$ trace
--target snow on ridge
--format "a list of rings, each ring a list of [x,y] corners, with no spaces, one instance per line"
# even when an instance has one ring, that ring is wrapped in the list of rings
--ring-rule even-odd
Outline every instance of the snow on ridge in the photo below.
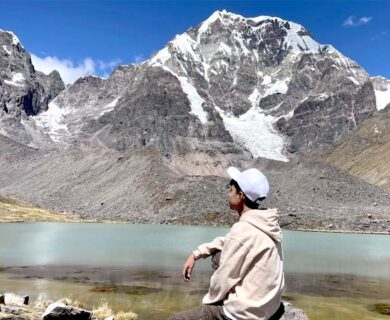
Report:
[[[208,27],[213,23],[220,18],[220,11],[215,11],[211,16],[202,23],[198,30],[197,41],[199,44],[200,42],[200,38],[203,33],[207,32]]]
[[[10,34],[12,37],[12,39],[13,45],[21,44],[19,45],[23,48],[24,48],[19,39],[12,31],[9,31],[0,29],[0,32],[4,32]]]
[[[193,46],[195,46],[198,44],[186,33],[182,33],[184,34],[176,35],[176,37],[171,42],[172,45],[180,52],[185,54],[189,54],[193,59],[194,61],[201,62],[201,60],[195,52]]]
[[[276,132],[273,126],[278,119],[279,118],[263,114],[260,108],[252,107],[244,114],[238,117],[231,114],[227,114],[217,106],[215,107],[223,120],[225,126],[233,138],[234,141],[249,150],[254,157],[260,157],[279,161],[288,162],[288,158],[283,153],[283,151],[285,144],[283,137]]]
[[[149,63],[151,65],[158,63],[164,64],[165,63],[171,58],[171,55],[169,51],[168,47],[166,47],[161,50],[153,57],[152,58]]]
[[[10,85],[17,86],[23,86],[23,83],[25,80],[24,76],[20,73],[17,73],[13,75],[12,80],[4,80],[4,82]]]

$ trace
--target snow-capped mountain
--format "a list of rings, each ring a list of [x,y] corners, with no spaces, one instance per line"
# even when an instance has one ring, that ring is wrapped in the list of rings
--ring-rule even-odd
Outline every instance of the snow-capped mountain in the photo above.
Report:
[[[387,79],[383,77],[377,76],[379,77],[372,77],[371,79],[373,83],[374,87],[377,105],[377,109],[380,110],[385,109],[390,103],[390,80]]]
[[[274,17],[263,16],[248,18],[224,11],[217,11],[201,24],[178,35],[150,59],[139,65],[122,66],[116,69],[108,79],[89,77],[78,80],[60,93],[50,104],[48,110],[23,122],[30,132],[41,132],[57,144],[69,144],[80,141],[122,149],[146,146],[156,147],[165,155],[175,154],[204,153],[210,155],[217,153],[245,154],[249,152],[252,156],[285,161],[296,152],[309,152],[334,143],[363,120],[371,116],[376,109],[375,92],[370,78],[358,64],[343,55],[331,46],[318,44],[303,26]],[[42,136],[34,141],[42,145]],[[9,78],[16,83],[20,80]]]

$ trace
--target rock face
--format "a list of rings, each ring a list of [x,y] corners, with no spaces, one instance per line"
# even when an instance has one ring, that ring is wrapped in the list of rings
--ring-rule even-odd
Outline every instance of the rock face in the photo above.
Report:
[[[57,71],[47,76],[40,72],[36,72],[32,64],[30,55],[24,48],[15,35],[11,32],[0,30],[0,133],[10,137],[25,144],[29,144],[33,141],[33,137],[25,128],[23,122],[27,117],[36,115],[43,111],[47,110],[49,101],[55,97],[60,91],[64,89],[64,85]]]
[[[330,45],[321,45],[314,40],[308,30],[298,24],[278,18],[265,16],[247,18],[224,11],[217,11],[197,27],[178,35],[153,57],[140,65],[122,66],[116,69],[108,79],[89,77],[80,79],[65,89],[47,107],[46,103],[57,94],[61,83],[55,74],[38,81],[43,75],[34,73],[28,56],[21,51],[24,64],[18,63],[37,78],[36,91],[46,93],[33,99],[33,104],[10,108],[31,116],[22,121],[22,125],[32,138],[35,146],[43,147],[49,145],[71,145],[79,142],[122,150],[141,147],[154,147],[166,156],[200,153],[208,155],[231,154],[246,158],[257,157],[286,161],[295,153],[308,153],[332,145],[376,110],[376,102],[373,84],[366,72],[356,63],[343,55]],[[14,73],[7,72],[7,82],[13,81],[12,88],[20,89],[22,83],[27,83],[27,76],[15,69]],[[10,37],[2,54],[7,55],[10,50]],[[24,143],[15,133],[11,138]],[[17,50],[23,50],[20,44],[13,45]],[[8,58],[8,66],[14,60]]]

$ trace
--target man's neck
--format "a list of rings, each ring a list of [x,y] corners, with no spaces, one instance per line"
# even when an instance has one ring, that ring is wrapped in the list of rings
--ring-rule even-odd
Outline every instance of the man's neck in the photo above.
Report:
[[[239,211],[239,215],[240,217],[247,212],[251,210],[250,208],[244,205],[242,210],[241,211],[240,213]]]

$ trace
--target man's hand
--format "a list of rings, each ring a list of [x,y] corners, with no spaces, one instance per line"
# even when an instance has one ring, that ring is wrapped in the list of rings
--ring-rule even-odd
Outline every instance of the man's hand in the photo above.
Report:
[[[191,254],[186,261],[183,267],[183,269],[182,273],[184,281],[187,282],[190,280],[192,271],[195,265],[196,261],[194,254]]]

